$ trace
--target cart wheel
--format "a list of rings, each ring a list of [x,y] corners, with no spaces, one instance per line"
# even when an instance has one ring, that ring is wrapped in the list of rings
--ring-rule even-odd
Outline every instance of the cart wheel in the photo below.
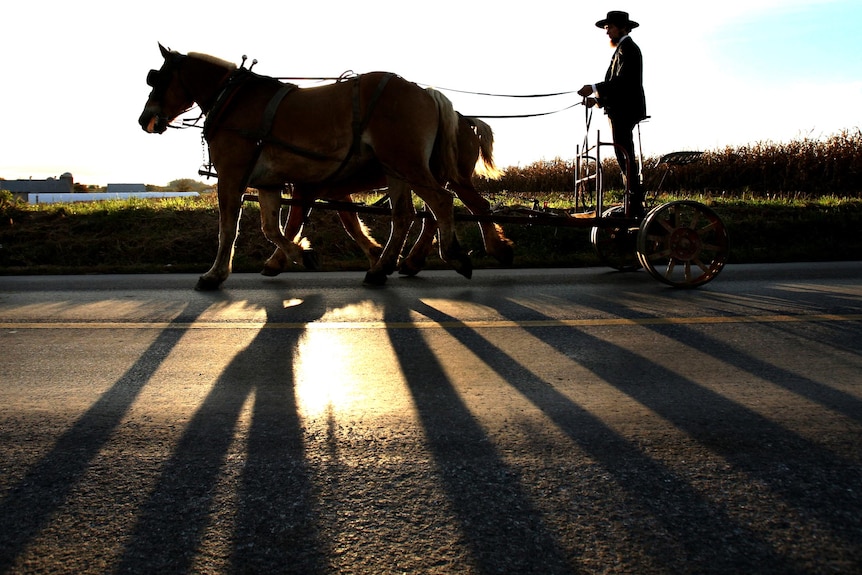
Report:
[[[641,266],[637,256],[637,229],[631,229],[627,226],[616,227],[596,226],[591,229],[591,241],[596,254],[602,263],[620,271],[627,272],[639,270]],[[616,206],[603,212],[602,218],[624,217],[624,206]]]
[[[661,205],[651,210],[642,223],[637,237],[637,256],[640,262],[654,278],[675,287],[692,288],[700,286],[715,278],[726,263],[729,251],[729,238],[725,227],[718,215],[705,205],[692,201],[676,201]]]

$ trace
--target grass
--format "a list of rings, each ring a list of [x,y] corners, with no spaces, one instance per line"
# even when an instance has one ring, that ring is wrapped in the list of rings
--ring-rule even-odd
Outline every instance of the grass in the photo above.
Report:
[[[212,264],[217,246],[218,211],[213,196],[207,195],[197,198],[113,201],[69,204],[26,205],[0,199],[0,274],[23,274],[204,272]],[[862,257],[862,200],[832,196],[808,199],[786,195],[740,198],[706,194],[686,195],[711,207],[722,217],[733,244],[729,263],[854,260]],[[591,247],[588,229],[513,224],[503,226],[507,235],[515,242],[517,267],[580,267],[600,265]],[[317,210],[304,231],[322,259],[323,270],[366,270],[368,262],[350,238],[344,233],[334,211]],[[245,203],[234,260],[235,272],[258,272],[273,248],[259,230],[259,214],[256,203]],[[463,245],[472,251],[476,268],[495,267],[496,262],[484,254],[477,225],[460,221],[457,229]],[[529,204],[533,199],[557,208],[568,207],[569,200],[560,193],[516,195],[497,193],[493,199],[506,205]],[[388,218],[367,215],[363,219],[375,237],[384,241],[388,234]],[[429,268],[446,267],[436,256],[429,259]],[[681,198],[676,195],[663,195],[658,202]]]
[[[666,190],[655,201],[660,203],[678,199],[692,199],[712,207],[723,220],[731,240],[730,263],[857,260],[862,257],[862,131],[858,128],[818,139],[804,138],[786,143],[765,142],[704,152],[698,162],[665,169],[655,157],[644,160],[644,184],[648,190]],[[10,193],[0,191],[0,274],[206,271],[214,259],[217,246],[218,210],[212,193],[198,198],[115,201],[54,205],[24,205],[14,202]],[[478,190],[496,205],[545,205],[567,210],[572,204],[575,162],[557,159],[506,169],[501,179],[474,178]],[[555,266],[583,267],[600,264],[592,249],[588,229],[517,224],[502,226],[516,246],[515,265],[520,267]],[[317,210],[304,230],[327,270],[366,270],[368,262],[342,229],[334,211]],[[244,209],[234,260],[234,271],[258,271],[273,249],[260,232],[258,205],[249,202]],[[458,223],[460,243],[472,251],[476,268],[496,266],[484,253],[476,224]],[[379,242],[388,238],[388,218],[370,215],[363,218]],[[601,165],[607,188],[622,183],[616,161],[606,158]],[[608,190],[603,198],[606,206],[620,200],[620,190]],[[430,258],[427,267],[446,267],[438,258]],[[370,204],[380,195],[363,198]]]

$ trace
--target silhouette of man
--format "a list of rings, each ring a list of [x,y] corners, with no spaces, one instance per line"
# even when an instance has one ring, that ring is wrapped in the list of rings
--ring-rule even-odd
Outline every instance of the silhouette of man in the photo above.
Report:
[[[643,84],[643,62],[641,50],[628,34],[640,24],[629,19],[629,13],[622,11],[610,11],[605,19],[596,22],[596,26],[605,30],[615,51],[603,82],[584,85],[578,92],[586,101],[588,106],[597,105],[603,109],[609,120],[617,159],[627,186],[631,193],[630,199],[632,215],[640,218],[644,212],[644,191],[640,180],[634,144],[633,131],[636,125],[647,116]]]

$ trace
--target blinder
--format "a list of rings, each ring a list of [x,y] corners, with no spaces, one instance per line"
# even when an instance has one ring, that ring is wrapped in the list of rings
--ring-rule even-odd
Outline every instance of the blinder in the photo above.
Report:
[[[184,56],[172,52],[166,59],[165,63],[160,70],[151,69],[146,76],[146,84],[153,88],[151,96],[157,98],[163,97],[169,88],[174,72],[180,64]]]
[[[159,70],[151,69],[147,75],[146,80],[147,85],[154,88],[158,85],[161,75]]]

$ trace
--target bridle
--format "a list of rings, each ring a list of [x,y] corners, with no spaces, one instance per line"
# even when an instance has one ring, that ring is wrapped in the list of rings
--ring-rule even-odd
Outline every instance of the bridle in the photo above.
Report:
[[[176,71],[180,67],[187,56],[182,54],[171,52],[166,58],[165,63],[160,70],[152,69],[147,73],[146,82],[152,89],[149,97],[149,101],[163,102]],[[188,108],[179,112],[176,116],[177,117],[190,109],[195,105],[191,92],[184,82],[182,76],[178,76],[180,85],[184,92],[184,97],[189,101],[193,102]],[[180,129],[190,127],[186,125],[175,125],[171,124],[171,118],[165,115],[156,115],[157,122],[162,123],[168,128]]]

